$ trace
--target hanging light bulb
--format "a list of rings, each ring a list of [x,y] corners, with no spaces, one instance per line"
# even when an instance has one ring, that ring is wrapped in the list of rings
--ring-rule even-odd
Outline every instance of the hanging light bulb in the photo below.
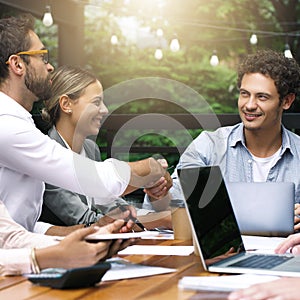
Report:
[[[288,58],[293,58],[292,51],[291,53],[290,47],[288,43],[286,43],[285,46],[284,56]]]
[[[163,52],[161,48],[157,48],[155,51],[154,55],[155,59],[160,60],[163,58]]]
[[[178,40],[177,37],[175,37],[171,40],[170,45],[170,49],[172,52],[176,52],[180,50],[180,45]]]
[[[112,45],[117,45],[118,43],[118,38],[114,33],[111,37],[110,41]]]
[[[42,22],[43,22],[44,25],[48,27],[52,25],[53,24],[53,20],[51,12],[51,8],[50,5],[47,5],[45,9],[45,11]]]
[[[162,37],[163,35],[163,30],[160,28],[159,27],[156,31],[156,35],[159,37]]]
[[[258,39],[256,34],[252,34],[250,38],[250,42],[252,45],[256,45],[258,43]]]
[[[218,65],[219,63],[219,59],[217,55],[217,51],[215,50],[214,50],[212,55],[210,59],[210,63],[212,67],[213,65],[213,67]]]
[[[117,45],[119,41],[118,42],[118,38],[114,33],[111,37],[111,40],[110,41],[112,45]]]

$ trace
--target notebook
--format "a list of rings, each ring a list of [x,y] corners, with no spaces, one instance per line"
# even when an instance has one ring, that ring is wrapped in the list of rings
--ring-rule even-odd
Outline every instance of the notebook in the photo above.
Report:
[[[295,185],[291,182],[226,182],[227,187],[230,199],[241,233],[247,235],[278,236],[287,236],[294,232],[294,211]]]
[[[282,255],[257,253],[253,252],[246,252],[238,225],[220,169],[217,165],[210,167],[205,167],[181,169],[178,173],[181,185],[186,202],[186,207],[189,219],[195,239],[195,245],[198,249],[203,266],[206,271],[222,273],[246,273],[285,276],[300,277],[300,256],[293,256],[289,254]],[[222,256],[233,246],[236,252],[231,256]]]

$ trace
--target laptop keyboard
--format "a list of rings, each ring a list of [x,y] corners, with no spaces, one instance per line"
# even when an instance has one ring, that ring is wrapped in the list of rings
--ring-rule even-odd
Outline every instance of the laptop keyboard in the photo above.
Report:
[[[263,255],[259,254],[261,255],[253,255],[245,259],[230,265],[231,266],[238,267],[251,268],[270,269],[279,265],[294,257],[285,256],[269,255]]]

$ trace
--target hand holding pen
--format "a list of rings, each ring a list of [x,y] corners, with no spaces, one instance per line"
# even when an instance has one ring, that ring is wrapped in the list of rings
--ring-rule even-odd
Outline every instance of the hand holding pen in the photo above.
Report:
[[[139,222],[137,218],[135,218],[130,212],[129,219],[132,221],[144,231],[148,231],[147,230],[144,225],[140,222]],[[128,210],[128,206],[127,205],[123,205],[119,203],[118,202],[117,206],[122,212],[126,212]]]

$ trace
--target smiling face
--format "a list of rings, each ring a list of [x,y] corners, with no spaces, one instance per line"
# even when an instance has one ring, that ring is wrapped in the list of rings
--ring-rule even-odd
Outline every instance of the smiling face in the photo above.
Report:
[[[104,115],[108,113],[107,107],[105,105],[103,101],[103,90],[101,85],[98,80],[88,86],[87,86],[81,96],[72,103],[72,121],[76,129],[76,133],[84,137],[91,135],[97,135],[101,126],[101,121]]]
[[[291,104],[286,98],[281,103],[274,81],[269,77],[259,73],[248,73],[243,76],[241,83],[238,104],[239,113],[245,129],[251,131],[280,129],[283,110],[289,108]]]

